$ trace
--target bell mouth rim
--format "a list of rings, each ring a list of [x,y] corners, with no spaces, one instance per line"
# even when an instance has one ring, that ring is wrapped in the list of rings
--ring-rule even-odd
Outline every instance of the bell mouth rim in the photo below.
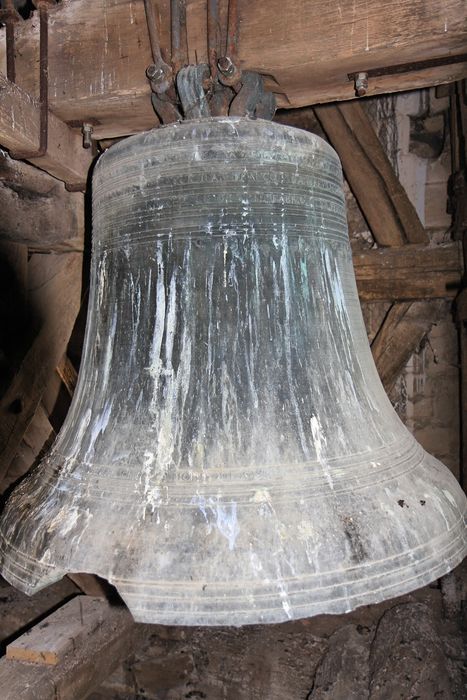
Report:
[[[115,588],[137,623],[184,626],[232,627],[290,622],[322,615],[337,615],[349,613],[363,606],[377,604],[412,592],[445,575],[461,563],[467,553],[467,508],[452,528],[418,547],[425,555],[413,562],[413,548],[387,559],[381,559],[340,570],[342,580],[338,580],[337,571],[273,581],[261,591],[253,590],[252,581],[236,581],[237,591],[244,591],[240,594],[226,596],[227,587],[233,590],[232,582],[130,580],[121,578],[93,567],[62,569],[49,563],[35,562],[36,574],[33,583],[28,583],[13,571],[25,572],[27,556],[18,550],[3,556],[2,575],[9,583],[28,595],[32,595],[69,574],[87,573],[99,576]],[[401,572],[415,570],[414,575],[401,579]],[[392,559],[393,567],[386,565]],[[13,565],[8,567],[8,558]]]
[[[155,624],[199,626],[239,626],[261,624],[276,624],[328,614],[334,615],[347,614],[362,606],[377,604],[412,592],[445,575],[463,561],[467,553],[467,538],[465,533],[466,515],[459,517],[455,527],[443,534],[446,544],[443,550],[438,545],[421,563],[426,566],[414,576],[400,580],[401,568],[396,568],[392,571],[382,570],[371,577],[367,575],[361,577],[352,582],[343,582],[326,587],[346,593],[327,597],[316,601],[309,600],[316,591],[309,587],[304,591],[291,592],[286,597],[278,589],[277,582],[273,582],[270,594],[263,594],[262,599],[275,601],[276,605],[266,606],[262,609],[245,609],[232,612],[232,601],[230,597],[224,610],[214,611],[208,605],[213,600],[204,598],[205,606],[200,605],[203,601],[202,592],[206,591],[209,585],[203,590],[201,586],[200,597],[196,599],[197,610],[191,613],[189,609],[168,610],[164,602],[160,608],[145,609],[134,605],[125,585],[116,578],[111,581],[129,609],[136,622]],[[174,587],[171,583],[165,590],[161,590],[160,600],[164,601],[171,596],[172,604]],[[385,582],[380,588],[369,587],[368,583],[372,580]],[[376,570],[383,560],[379,560],[367,566]],[[410,558],[412,550],[399,556]],[[413,565],[410,561],[405,568],[413,570]],[[248,596],[242,596],[241,601],[248,600]],[[361,570],[361,566],[356,565],[355,571]],[[431,546],[431,542],[424,547]],[[207,610],[203,614],[203,607]]]

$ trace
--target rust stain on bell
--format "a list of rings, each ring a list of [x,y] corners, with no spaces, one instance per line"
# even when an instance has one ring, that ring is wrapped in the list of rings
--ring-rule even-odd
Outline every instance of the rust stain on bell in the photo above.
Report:
[[[137,621],[189,625],[234,625],[277,622],[324,613],[340,613],[410,591],[450,571],[466,555],[465,497],[450,471],[421,448],[398,419],[383,390],[370,353],[359,306],[347,233],[340,163],[334,151],[316,135],[260,120],[217,118],[175,124],[121,141],[101,157],[93,178],[93,247],[91,292],[85,349],[76,393],[67,420],[48,456],[11,495],[1,522],[0,546],[3,576],[29,594],[74,571],[95,573],[115,584]]]

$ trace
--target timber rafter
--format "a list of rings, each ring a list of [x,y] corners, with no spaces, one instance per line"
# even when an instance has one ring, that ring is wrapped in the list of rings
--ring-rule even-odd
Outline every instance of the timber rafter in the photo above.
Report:
[[[466,50],[467,40],[467,7],[464,0],[393,0],[374,0],[370,3],[356,0],[302,2],[298,0],[238,0],[239,22],[238,59],[242,68],[260,72],[268,77],[268,86],[277,94],[279,106],[288,108],[351,99],[356,95],[349,74],[361,71],[377,72],[369,81],[368,95],[412,89],[459,79],[467,74]],[[49,51],[49,106],[54,115],[63,121],[93,121],[95,138],[104,138],[132,134],[157,124],[150,104],[150,89],[144,70],[152,60],[142,0],[65,0],[50,10]],[[35,97],[38,93],[38,76],[35,69],[38,53],[38,19],[34,17],[16,26],[16,79],[19,86]],[[189,62],[207,62],[206,0],[186,0]],[[168,0],[154,0],[160,23],[161,46],[166,58],[170,57],[170,21]],[[220,21],[223,25],[228,0],[219,0]],[[390,72],[393,66],[404,67],[402,72]],[[4,41],[0,40],[0,47],[4,53]]]

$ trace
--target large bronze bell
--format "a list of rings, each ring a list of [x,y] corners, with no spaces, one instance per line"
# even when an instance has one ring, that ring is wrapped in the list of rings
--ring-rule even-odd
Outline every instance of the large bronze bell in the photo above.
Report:
[[[174,124],[129,138],[109,149],[98,162],[93,179],[94,232],[91,293],[85,349],[76,393],[66,422],[46,460],[12,493],[1,522],[0,548],[5,579],[30,594],[71,572],[93,572],[114,584],[138,622],[192,625],[234,625],[276,622],[323,613],[340,613],[410,591],[439,577],[460,562],[466,552],[465,497],[452,474],[416,442],[398,419],[381,385],[370,353],[358,299],[347,232],[340,163],[334,151],[316,135],[260,120],[216,118]]]

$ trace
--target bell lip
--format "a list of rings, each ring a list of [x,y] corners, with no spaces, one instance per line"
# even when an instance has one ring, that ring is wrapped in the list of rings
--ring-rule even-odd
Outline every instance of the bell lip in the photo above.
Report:
[[[317,134],[297,127],[276,122],[260,118],[254,118],[247,116],[210,116],[173,122],[166,124],[162,124],[146,131],[138,132],[120,140],[105,150],[98,159],[94,168],[93,177],[97,174],[102,167],[102,163],[107,161],[109,156],[113,156],[126,148],[128,144],[132,142],[136,143],[139,142],[149,135],[154,134],[167,132],[175,130],[178,131],[192,127],[197,124],[216,123],[228,123],[233,124],[237,123],[264,124],[274,128],[278,132],[296,132],[306,136],[308,141],[318,143],[320,147],[341,166],[341,161],[335,149],[323,138]]]
[[[35,576],[29,584],[8,567],[9,555],[4,555],[0,571],[6,581],[26,594],[31,595],[58,581],[67,574],[86,573],[97,575],[114,586],[136,622],[172,626],[236,627],[250,625],[277,624],[310,618],[320,615],[340,615],[349,613],[363,606],[376,604],[399,597],[421,588],[449,573],[462,562],[467,553],[466,514],[460,517],[455,526],[436,539],[436,548],[429,541],[420,547],[431,550],[417,562],[419,571],[414,575],[401,580],[401,570],[415,568],[411,556],[412,550],[401,554],[398,559],[406,559],[405,567],[396,566],[391,570],[384,566],[384,559],[365,566],[367,573],[359,578],[336,581],[331,585],[313,589],[310,585],[295,592],[290,590],[284,598],[278,590],[277,584],[270,585],[270,591],[256,597],[245,587],[246,592],[237,598],[239,608],[232,609],[230,597],[225,608],[214,609],[214,604],[221,596],[200,598],[199,593],[204,590],[200,582],[165,582],[156,588],[153,581],[147,582],[145,594],[145,582],[123,580],[107,572],[80,568],[65,570],[42,564],[42,571],[37,567]],[[312,601],[313,594],[331,588],[335,595]],[[252,597],[256,602],[260,596],[266,604],[262,609],[247,606]],[[193,602],[196,592],[198,586],[197,609],[192,611],[187,603]],[[174,603],[174,590],[182,591],[181,604]],[[21,553],[17,551],[16,564],[19,571],[24,570],[21,564]],[[354,571],[362,570],[362,566],[356,565]],[[207,588],[215,588],[216,584],[208,584]],[[138,593],[131,592],[136,588],[140,589]],[[170,608],[165,601],[171,601]],[[147,606],[141,604],[145,599]],[[186,595],[190,590],[193,595]]]
[[[437,562],[438,550],[427,560],[437,564],[410,578],[401,580],[397,578],[400,570],[395,570],[391,578],[391,572],[383,572],[374,577],[384,581],[385,585],[377,589],[368,589],[368,578],[364,577],[361,581],[366,590],[348,594],[344,597],[329,598],[318,602],[308,601],[300,606],[294,602],[294,595],[288,595],[289,608],[281,604],[276,585],[272,597],[280,604],[260,611],[256,609],[233,611],[229,607],[224,611],[203,611],[199,608],[193,613],[187,610],[167,611],[136,607],[120,581],[115,578],[112,582],[137,623],[160,624],[173,626],[239,627],[249,625],[277,624],[311,618],[320,615],[341,615],[349,613],[363,606],[373,605],[408,594],[425,586],[447,574],[459,565],[467,555],[467,538],[465,534],[465,516],[461,521],[457,537],[452,538],[452,529],[448,534],[448,545],[460,544],[450,557]],[[308,589],[305,594],[312,598],[312,591]],[[170,595],[170,586],[166,590],[168,599]],[[342,583],[341,588],[353,585]],[[206,609],[209,609],[209,600],[206,600]]]

